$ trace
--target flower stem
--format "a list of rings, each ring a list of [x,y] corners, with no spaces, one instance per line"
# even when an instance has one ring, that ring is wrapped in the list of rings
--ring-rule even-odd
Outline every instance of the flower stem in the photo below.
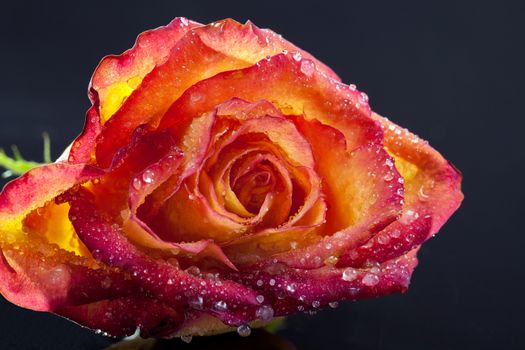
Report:
[[[0,167],[7,169],[0,175],[4,178],[8,178],[12,176],[19,176],[25,173],[33,168],[46,164],[51,163],[51,147],[49,135],[46,133],[42,133],[43,141],[43,158],[44,162],[42,163],[26,160],[23,157],[21,153],[16,145],[11,145],[11,150],[13,155],[12,157],[8,156],[4,150],[0,147]]]

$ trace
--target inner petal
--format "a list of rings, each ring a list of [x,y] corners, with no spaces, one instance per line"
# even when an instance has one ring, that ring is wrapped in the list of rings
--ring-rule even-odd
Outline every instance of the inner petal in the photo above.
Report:
[[[268,164],[260,164],[254,169],[239,177],[240,178],[230,179],[230,185],[244,207],[252,214],[258,213],[266,197],[266,195],[274,189],[276,180],[274,178],[272,170]]]

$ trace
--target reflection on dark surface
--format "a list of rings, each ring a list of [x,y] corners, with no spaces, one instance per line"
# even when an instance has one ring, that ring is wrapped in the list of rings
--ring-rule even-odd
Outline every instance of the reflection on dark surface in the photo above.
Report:
[[[277,335],[268,332],[264,330],[253,330],[251,336],[242,339],[237,333],[232,333],[210,337],[195,337],[188,345],[178,338],[169,340],[144,339],[140,338],[132,340],[123,341],[106,348],[106,350],[161,350],[184,349],[213,349],[219,350],[226,349],[231,350],[244,349],[259,350],[257,349],[266,350],[272,349],[279,350],[293,350],[297,349],[294,345],[287,340]]]

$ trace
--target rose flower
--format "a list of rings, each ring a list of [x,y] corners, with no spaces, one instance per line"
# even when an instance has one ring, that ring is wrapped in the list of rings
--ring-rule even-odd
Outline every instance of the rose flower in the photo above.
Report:
[[[435,234],[461,203],[460,173],[425,141],[371,111],[367,95],[342,82],[330,68],[270,30],[226,20],[204,25],[179,17],[166,26],[140,34],[134,47],[121,55],[104,57],[92,77],[89,92],[91,103],[84,130],[58,162],[36,168],[8,184],[0,195],[0,291],[9,301],[29,309],[56,313],[80,324],[116,336],[130,335],[138,328],[143,336],[165,337],[214,334],[237,328],[242,335],[249,334],[249,327],[266,324],[274,318],[335,305],[342,300],[354,300],[405,291],[417,262],[416,254],[423,242]]]

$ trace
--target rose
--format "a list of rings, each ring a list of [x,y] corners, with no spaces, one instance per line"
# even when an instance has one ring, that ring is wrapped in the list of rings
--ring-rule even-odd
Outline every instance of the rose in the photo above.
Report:
[[[141,34],[133,48],[119,56],[107,56],[96,69],[88,92],[93,105],[88,111],[85,129],[59,162],[34,169],[6,186],[0,196],[0,291],[10,301],[26,308],[57,313],[81,324],[114,335],[131,334],[138,326],[144,336],[182,336],[219,333],[237,326],[242,335],[249,333],[248,325],[264,324],[275,317],[336,305],[339,300],[372,297],[407,290],[420,244],[436,233],[462,201],[459,172],[423,140],[370,111],[367,95],[343,83],[327,66],[270,31],[226,19],[206,26],[179,17],[167,26]]]

